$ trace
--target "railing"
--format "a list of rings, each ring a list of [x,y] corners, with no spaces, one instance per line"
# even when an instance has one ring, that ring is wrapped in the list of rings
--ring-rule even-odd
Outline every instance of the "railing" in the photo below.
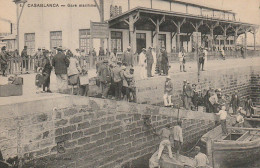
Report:
[[[25,58],[17,57],[13,57],[9,59],[8,64],[7,72],[10,74],[14,74],[29,73],[36,72],[36,68],[42,64],[41,59],[31,58],[33,57]],[[91,67],[90,62],[90,57],[88,54],[87,56],[83,56],[79,58],[79,62],[82,68],[84,66],[88,69],[95,68],[95,64],[102,61],[109,58],[107,57],[109,56],[96,56]],[[233,51],[229,50],[231,51],[225,51],[225,57],[228,58],[237,58],[242,57],[241,52],[239,51]],[[221,56],[220,51],[209,51],[208,54],[207,58],[208,60],[221,59]],[[247,53],[247,57],[253,57],[260,56],[260,50],[256,50],[256,51],[252,50],[248,50]],[[168,57],[170,62],[178,62],[178,54],[176,53],[168,53]],[[196,56],[194,52],[189,52],[191,53],[186,53],[186,60],[189,61],[194,61],[196,60]],[[136,53],[134,56],[134,65],[137,65],[139,57]],[[123,53],[118,53],[117,56],[117,61],[121,61]],[[52,57],[50,57],[50,62],[52,59]]]

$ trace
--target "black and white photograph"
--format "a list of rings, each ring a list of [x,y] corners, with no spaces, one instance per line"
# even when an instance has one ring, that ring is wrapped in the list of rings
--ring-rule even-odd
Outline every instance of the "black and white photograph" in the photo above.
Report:
[[[0,168],[260,168],[260,162],[260,0],[0,0]]]

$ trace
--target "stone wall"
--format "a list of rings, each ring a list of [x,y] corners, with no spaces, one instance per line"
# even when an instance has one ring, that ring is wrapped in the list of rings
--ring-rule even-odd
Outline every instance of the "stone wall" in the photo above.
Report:
[[[227,94],[231,96],[231,95],[235,90],[239,90],[239,94],[243,99],[252,93],[251,84],[254,81],[250,79],[260,79],[256,77],[260,72],[260,68],[255,66],[254,67],[246,66],[240,66],[242,67],[231,68],[227,68],[215,70],[207,71],[202,71],[200,75],[200,80],[198,83],[198,77],[197,73],[191,72],[171,74],[171,78],[173,83],[173,90],[174,94],[172,98],[173,99],[173,103],[182,106],[182,100],[183,80],[188,80],[192,84],[197,84],[197,89],[201,90],[204,94],[209,87],[217,89],[217,88],[221,88],[223,94]],[[162,104],[163,100],[163,96],[164,88],[165,77],[162,76],[154,78],[149,78],[145,80],[139,81],[137,83],[137,101],[140,103],[156,104],[157,105]],[[255,84],[252,88],[259,89]],[[250,77],[254,74],[255,77],[253,78]]]
[[[110,168],[122,165],[136,159],[156,151],[159,143],[159,138],[152,133],[151,127],[146,125],[144,121],[151,121],[151,125],[157,130],[163,127],[168,123],[175,124],[178,116],[183,119],[184,139],[185,144],[192,143],[214,126],[215,115],[199,112],[192,112],[161,107],[100,99],[61,95],[54,97],[47,97],[29,102],[1,106],[1,111],[0,132],[0,147],[5,159],[18,155],[23,161],[23,167],[46,167],[50,168],[81,167],[105,167]],[[58,149],[57,143],[64,145],[65,153]]]
[[[251,83],[250,81],[251,89],[251,95],[250,93],[253,103],[254,101],[254,104],[259,106],[260,104],[260,72],[259,74],[260,70],[260,67],[256,67],[258,68],[253,69],[251,77]]]

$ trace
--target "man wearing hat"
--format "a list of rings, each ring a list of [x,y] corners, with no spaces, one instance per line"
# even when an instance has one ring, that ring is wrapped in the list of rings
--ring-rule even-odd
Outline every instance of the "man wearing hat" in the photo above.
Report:
[[[127,66],[132,66],[133,68],[134,62],[134,57],[131,51],[131,47],[129,46],[128,45],[127,49],[123,54],[122,62],[127,64]]]
[[[170,76],[167,76],[166,79],[164,89],[164,94],[163,98],[164,100],[164,106],[167,107],[172,106],[173,104],[171,98],[172,98],[173,90],[173,84],[172,84]]]
[[[143,48],[141,53],[139,55],[139,61],[140,71],[140,75],[141,79],[145,79],[146,77],[146,50],[147,49]]]
[[[61,48],[57,48],[58,52],[53,58],[52,63],[53,68],[54,66],[57,82],[58,91],[61,93],[68,89],[68,83],[67,68],[68,68],[70,63],[69,60],[62,51],[62,49]]]
[[[3,74],[3,76],[7,76],[6,73],[6,72],[8,65],[8,57],[6,52],[6,48],[4,45],[1,49],[0,58],[1,70]]]
[[[202,71],[204,71],[204,65],[205,57],[205,53],[203,51],[203,47],[200,47],[199,56],[199,71],[201,66]]]
[[[236,89],[235,94],[232,94],[232,96],[231,100],[230,105],[232,108],[234,114],[236,114],[239,106],[240,104],[240,98],[238,94],[238,92]]]
[[[152,77],[152,67],[154,62],[152,53],[152,49],[150,46],[148,50],[146,53],[147,67],[147,77]]]
[[[191,105],[192,101],[191,100],[193,93],[192,88],[189,82],[190,81],[184,80],[183,91],[184,105],[185,109],[189,110],[191,109]]]
[[[35,72],[37,72],[37,68],[40,67],[41,67],[41,63],[40,62],[42,61],[40,61],[43,55],[43,54],[40,47],[39,47],[37,51],[34,56],[34,64]]]
[[[168,64],[169,66],[168,61],[168,56],[164,46],[162,48],[162,53],[161,58],[162,56],[161,61],[161,67],[163,71],[163,73],[164,75],[168,75],[168,71],[169,69]]]
[[[201,147],[197,146],[195,147],[195,151],[197,154],[194,159],[195,161],[195,167],[198,168],[206,168],[209,163],[209,161],[206,155],[205,154],[200,152],[200,148]]]

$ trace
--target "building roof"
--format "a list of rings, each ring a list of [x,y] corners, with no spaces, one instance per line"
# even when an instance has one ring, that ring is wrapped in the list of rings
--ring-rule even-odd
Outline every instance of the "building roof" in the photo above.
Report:
[[[5,40],[15,40],[16,39],[16,35],[12,34],[8,35],[4,37],[1,39],[2,41]]]
[[[187,0],[165,0],[163,1],[168,1],[176,3],[188,5],[202,8],[206,9],[210,9],[211,10],[224,12],[229,13],[236,14],[233,12],[230,11],[232,10],[226,10],[220,9],[213,7],[202,5],[195,3],[188,2]]]
[[[168,16],[166,15],[170,16],[185,17],[193,19],[202,20],[219,21],[219,22],[228,23],[244,25],[249,26],[259,27],[259,25],[248,23],[236,21],[229,20],[225,20],[216,18],[211,18],[201,15],[199,16],[191,14],[186,13],[174,12],[175,11],[162,10],[150,8],[142,7],[139,6],[139,7],[134,8],[116,16],[111,18],[107,20],[109,22],[118,19],[127,15],[129,15],[136,12],[141,12],[154,14],[158,14]]]

